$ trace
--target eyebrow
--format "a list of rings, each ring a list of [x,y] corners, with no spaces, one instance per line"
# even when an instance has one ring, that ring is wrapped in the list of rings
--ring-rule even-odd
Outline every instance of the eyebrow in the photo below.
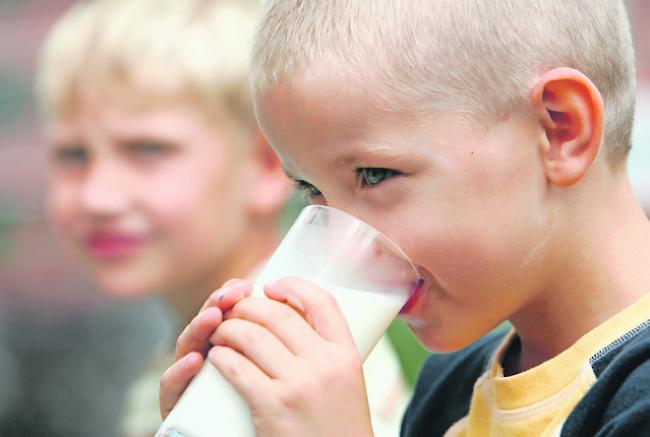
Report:
[[[359,165],[367,160],[380,159],[384,161],[397,162],[404,160],[409,154],[393,150],[389,147],[383,146],[376,146],[367,149],[349,152],[344,153],[342,156],[336,158],[332,163],[336,168]],[[294,181],[302,181],[302,179],[294,175],[289,169],[282,165],[282,169],[287,177]]]
[[[333,162],[336,167],[354,165],[362,163],[366,160],[379,159],[386,161],[402,161],[407,155],[402,152],[397,151],[385,146],[375,146],[375,147],[346,153],[339,157]]]

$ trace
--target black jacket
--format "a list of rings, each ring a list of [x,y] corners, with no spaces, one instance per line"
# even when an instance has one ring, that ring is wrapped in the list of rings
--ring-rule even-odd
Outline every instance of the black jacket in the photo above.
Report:
[[[561,430],[561,437],[626,436],[650,436],[650,328],[650,319],[624,335],[591,357],[589,361],[597,378],[596,382],[578,404],[566,420]],[[468,414],[474,383],[487,369],[489,360],[505,335],[504,331],[491,333],[461,351],[450,354],[432,355],[425,363],[418,379],[413,399],[406,412],[402,425],[401,437],[425,437],[441,436],[456,422]]]

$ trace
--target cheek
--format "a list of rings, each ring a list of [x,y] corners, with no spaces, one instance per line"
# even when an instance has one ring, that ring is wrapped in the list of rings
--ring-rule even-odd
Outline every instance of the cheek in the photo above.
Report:
[[[492,205],[478,206],[467,212],[466,217],[459,217],[454,226],[438,236],[439,247],[431,251],[437,258],[441,280],[452,282],[463,288],[474,290],[486,289],[494,291],[511,288],[516,281],[538,241],[543,240],[543,228],[544,220],[539,220],[537,206],[525,199],[513,195],[506,204],[502,204],[495,198]]]
[[[442,287],[460,299],[469,301],[482,293],[501,291],[520,279],[521,268],[543,238],[546,220],[542,200],[543,180],[536,176],[532,167],[518,166],[510,162],[487,157],[482,161],[464,168],[445,168],[446,173],[428,185],[429,189],[416,195],[424,198],[418,209],[411,212],[412,219],[409,228],[418,230],[411,232],[406,242],[413,257],[433,274]]]
[[[199,253],[203,247],[207,250],[235,232],[234,227],[238,223],[243,209],[242,200],[243,195],[239,189],[239,178],[231,171],[225,173],[218,168],[214,171],[198,172],[192,176],[183,178],[178,175],[174,177],[167,176],[160,178],[157,190],[150,195],[149,203],[156,212],[159,227],[164,229],[171,243],[182,253]]]
[[[197,181],[191,181],[167,178],[163,177],[158,182],[154,182],[155,189],[145,193],[143,197],[149,209],[154,212],[162,224],[175,225],[181,226],[191,219],[204,200],[201,191],[197,185]]]
[[[68,184],[63,184],[54,182],[50,184],[46,197],[46,212],[49,220],[63,237],[70,237],[69,233],[73,232],[74,228],[81,225],[82,217],[78,202],[77,190]]]
[[[531,149],[512,141],[517,147],[487,147],[465,172],[466,177],[461,180],[463,191],[459,195],[461,208],[455,210],[455,220],[459,225],[459,233],[465,233],[456,237],[466,241],[467,249],[485,253],[489,264],[509,263],[521,256],[521,252],[536,235],[537,230],[544,221],[543,195],[545,187],[545,178],[536,164],[536,159]]]
[[[157,216],[159,221],[163,224],[183,226],[191,223],[193,217],[201,211],[202,206],[211,201],[210,195],[215,186],[224,185],[222,158],[200,155],[203,149],[185,151],[185,155],[171,160],[148,174],[146,178],[139,182],[141,189],[139,197],[144,206]]]

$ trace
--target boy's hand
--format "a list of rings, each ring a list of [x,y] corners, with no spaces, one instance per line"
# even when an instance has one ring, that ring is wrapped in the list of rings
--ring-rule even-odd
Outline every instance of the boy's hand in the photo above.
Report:
[[[215,347],[210,350],[208,358],[248,403],[258,436],[371,436],[372,432],[361,362],[346,322],[335,301],[329,293],[301,279],[289,278],[268,286],[264,289],[269,299],[250,297],[238,302],[210,338]]]
[[[202,366],[205,357],[210,347],[209,339],[217,327],[223,320],[223,314],[230,309],[239,301],[252,293],[252,286],[248,280],[234,279],[227,282],[219,289],[212,293],[203,306],[198,314],[183,331],[178,338],[176,348],[176,362],[162,375],[160,383],[160,410],[162,418],[165,419],[175,405],[193,377],[198,373]]]

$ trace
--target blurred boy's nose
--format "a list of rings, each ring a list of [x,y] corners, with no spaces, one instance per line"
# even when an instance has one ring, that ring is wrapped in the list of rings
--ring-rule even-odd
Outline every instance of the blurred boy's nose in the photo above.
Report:
[[[107,162],[96,162],[91,166],[80,191],[80,199],[81,205],[88,213],[98,216],[110,216],[117,215],[125,211],[128,207],[131,201],[128,178],[120,172],[119,168]]]

